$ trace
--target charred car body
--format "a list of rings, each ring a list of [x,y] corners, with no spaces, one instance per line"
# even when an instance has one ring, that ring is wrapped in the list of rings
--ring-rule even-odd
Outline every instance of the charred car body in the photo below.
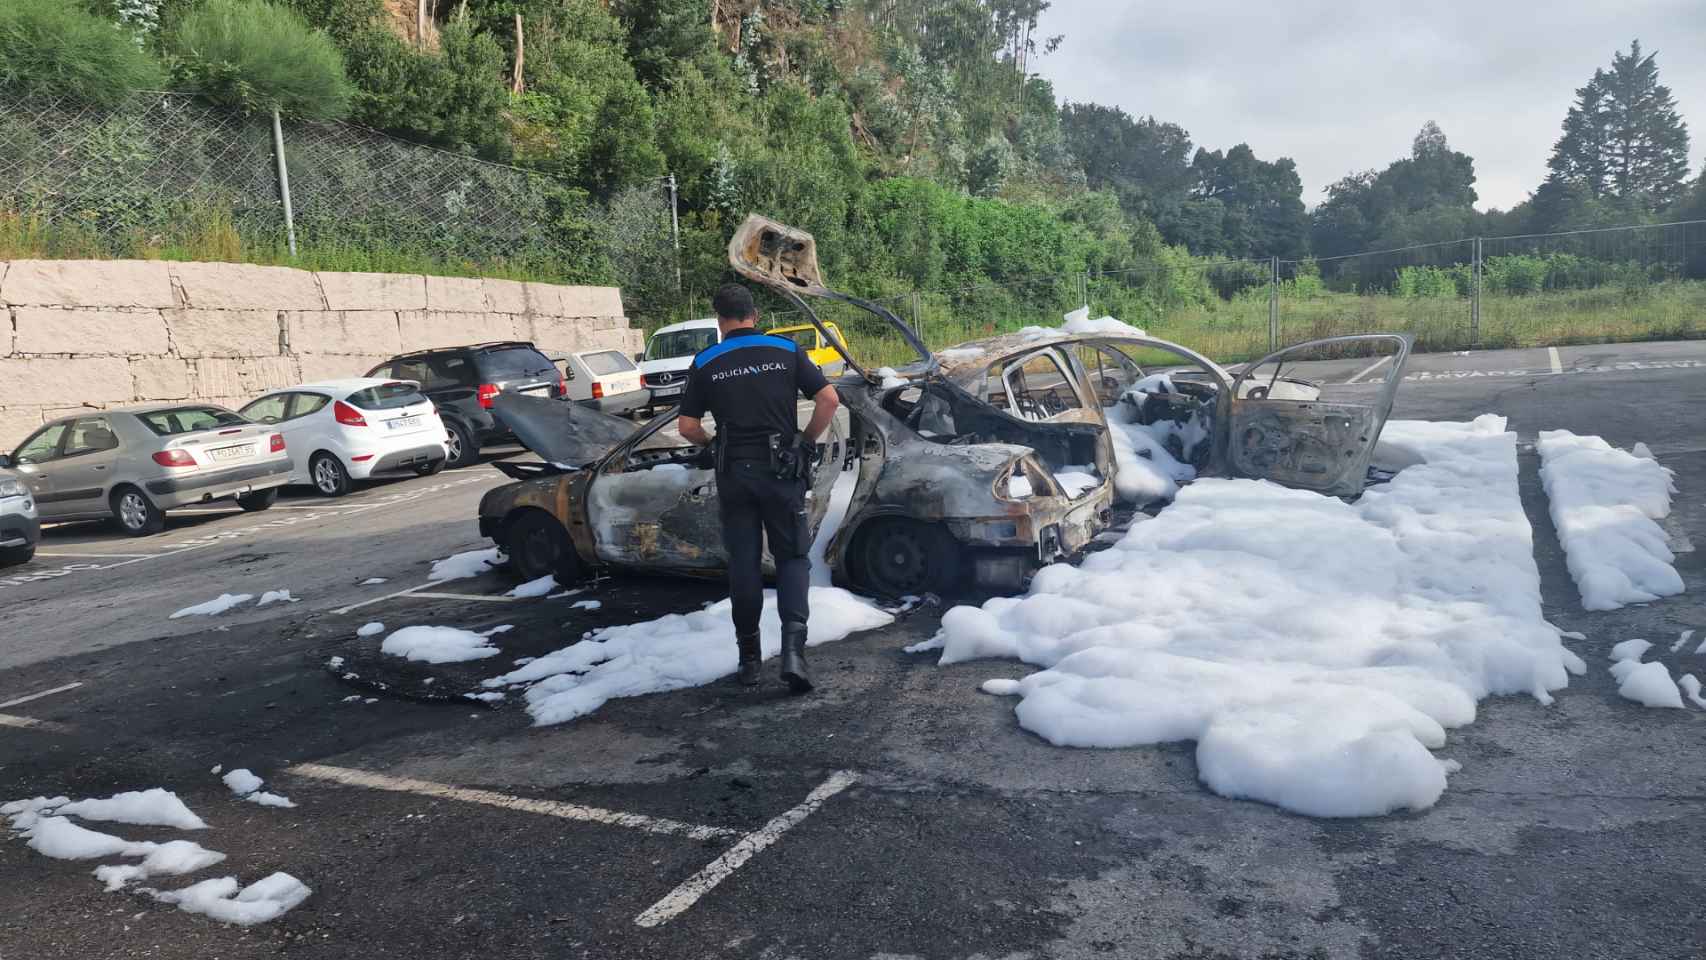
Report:
[[[1136,333],[1034,328],[931,353],[902,322],[882,308],[823,286],[811,236],[755,215],[737,232],[729,251],[736,272],[777,292],[819,324],[805,297],[853,303],[891,324],[920,356],[893,377],[877,378],[843,352],[847,372],[833,381],[843,405],[826,437],[811,499],[814,532],[827,522],[836,528],[821,549],[838,583],[887,597],[951,589],[968,577],[987,587],[1015,587],[1035,567],[1080,551],[1112,522],[1117,464],[1109,429],[1112,417],[1147,426],[1199,474],[1261,478],[1344,497],[1360,493],[1409,348],[1409,339],[1395,334],[1299,343],[1234,375],[1188,348]],[[673,409],[637,430],[628,422],[535,398],[501,395],[493,409],[546,464],[499,463],[516,482],[488,491],[479,506],[481,531],[505,549],[520,576],[554,573],[566,584],[596,566],[625,571],[713,577],[724,573],[715,478],[708,453],[678,436]],[[1371,403],[1323,402],[1319,385],[1281,375],[1285,362],[1326,349],[1366,349],[1385,345],[1395,354],[1387,380]]]

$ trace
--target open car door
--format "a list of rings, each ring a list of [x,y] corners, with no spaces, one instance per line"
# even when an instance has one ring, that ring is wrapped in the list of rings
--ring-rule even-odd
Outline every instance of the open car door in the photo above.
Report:
[[[1233,475],[1266,480],[1336,496],[1356,496],[1365,486],[1370,459],[1390,410],[1412,345],[1410,336],[1398,334],[1370,334],[1314,340],[1290,346],[1244,368],[1235,381],[1228,441],[1228,464]],[[1267,388],[1282,383],[1284,364],[1332,355],[1391,357],[1369,371],[1384,369],[1386,377],[1373,400],[1354,402],[1328,397],[1301,399],[1290,391]]]

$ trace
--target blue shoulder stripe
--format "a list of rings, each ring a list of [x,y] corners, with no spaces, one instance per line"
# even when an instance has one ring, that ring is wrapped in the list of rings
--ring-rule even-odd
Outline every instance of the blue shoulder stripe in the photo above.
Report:
[[[747,335],[729,339],[709,347],[699,353],[692,364],[696,367],[709,362],[730,351],[747,347],[765,347],[793,352],[798,348],[795,342],[785,338],[766,335]]]

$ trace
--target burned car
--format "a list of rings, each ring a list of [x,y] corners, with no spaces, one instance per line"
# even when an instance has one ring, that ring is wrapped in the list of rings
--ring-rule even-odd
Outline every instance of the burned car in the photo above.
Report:
[[[833,382],[843,403],[820,448],[823,456],[810,497],[815,545],[838,583],[882,597],[950,591],[970,579],[985,588],[1016,588],[1035,567],[1079,552],[1113,522],[1116,496],[1142,507],[1143,492],[1117,483],[1121,470],[1149,469],[1134,458],[1175,461],[1180,472],[1265,479],[1343,497],[1360,493],[1409,348],[1405,336],[1375,335],[1302,343],[1233,373],[1191,350],[1114,323],[1028,329],[931,353],[904,323],[881,307],[823,286],[811,236],[755,214],[737,232],[729,251],[735,271],[779,294],[819,324],[806,298],[823,298],[859,306],[891,325],[918,354],[917,361],[878,377],[842,351],[847,371]],[[516,482],[488,491],[479,506],[480,530],[505,550],[518,575],[530,579],[552,573],[567,584],[595,567],[631,572],[719,577],[727,566],[719,526],[716,481],[707,452],[680,438],[675,409],[642,426],[536,398],[500,395],[493,410],[545,464],[497,463]],[[1391,349],[1395,359],[1371,403],[1323,401],[1319,384],[1281,374],[1292,358],[1318,356],[1322,350]],[[1114,432],[1144,430],[1135,445]]]

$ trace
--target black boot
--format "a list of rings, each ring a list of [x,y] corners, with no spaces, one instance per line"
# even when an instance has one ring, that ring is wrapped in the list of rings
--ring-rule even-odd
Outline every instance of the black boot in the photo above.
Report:
[[[761,662],[762,656],[760,638],[758,634],[747,636],[737,636],[737,645],[739,652],[739,664],[737,678],[738,683],[743,686],[757,686],[761,678]]]
[[[803,624],[784,624],[782,629],[781,678],[795,694],[809,692],[814,688],[807,670],[804,653],[807,636],[807,627]]]

